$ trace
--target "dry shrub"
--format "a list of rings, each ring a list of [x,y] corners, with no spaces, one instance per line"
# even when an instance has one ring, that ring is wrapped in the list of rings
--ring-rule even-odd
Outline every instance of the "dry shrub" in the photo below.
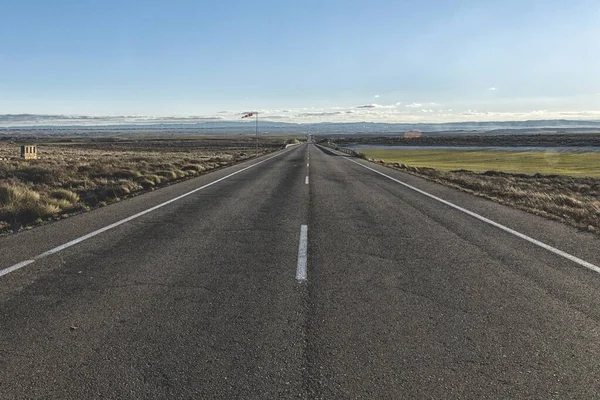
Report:
[[[61,210],[59,206],[41,199],[40,193],[26,187],[13,184],[0,185],[0,219],[11,222],[30,222],[58,214]]]
[[[0,186],[0,205],[7,206],[12,205],[18,203],[31,202],[35,202],[40,200],[40,194],[32,190],[25,187],[13,184],[5,184]]]
[[[200,146],[190,141],[153,140],[124,143],[112,139],[102,140],[91,139],[81,143],[71,142],[67,145],[48,143],[44,145],[43,157],[35,161],[3,160],[0,166],[0,231],[9,226],[18,226],[40,219],[113,202],[143,189],[151,189],[169,181],[194,176],[202,172],[228,164],[234,160],[233,154],[244,156],[254,153],[254,141],[238,143],[229,139],[215,147],[212,139]],[[0,157],[5,154],[15,155],[18,149],[14,144],[0,144]],[[264,152],[272,147],[266,146],[260,149]],[[209,158],[214,161],[206,163]]]
[[[167,179],[168,180],[172,180],[177,178],[178,177],[175,171],[171,170],[160,170],[155,172],[156,174]]]
[[[63,168],[52,166],[27,166],[14,170],[14,177],[23,182],[27,182],[37,184],[55,185],[61,182],[65,179],[65,172]]]
[[[118,183],[121,187],[121,189],[126,193],[124,194],[129,194],[133,192],[141,190],[142,188],[137,182],[129,180],[126,180],[122,179],[124,180],[119,180]]]
[[[5,232],[9,230],[10,228],[10,224],[6,222],[2,221],[0,221],[0,232]]]
[[[173,164],[169,163],[152,163],[154,164],[150,164],[150,167],[155,170],[171,170],[174,168]]]
[[[92,182],[87,179],[77,179],[68,183],[68,187],[72,189],[79,190],[84,190],[88,188],[91,184],[91,183]]]
[[[537,174],[533,176],[490,171],[480,174],[469,171],[442,171],[429,168],[416,168],[394,162],[391,166],[440,183],[536,214],[565,222],[575,226],[592,230],[600,230],[600,203],[598,199],[600,188],[600,179],[594,178],[577,178],[565,176],[544,176]]]
[[[156,185],[160,184],[163,180],[164,179],[159,176],[154,174],[147,174],[149,175],[144,175],[144,178],[152,182]]]
[[[79,200],[79,195],[69,190],[63,189],[57,189],[50,192],[50,197],[55,199],[64,200],[72,204],[77,203]]]
[[[97,201],[117,200],[134,192],[143,188],[139,183],[133,181],[125,180],[119,180],[118,182],[114,182],[102,187],[95,191]]]
[[[112,176],[117,179],[134,179],[139,177],[142,175],[139,171],[135,170],[127,169],[123,169],[121,170],[113,171]]]
[[[201,172],[205,169],[204,168],[202,165],[198,164],[184,164],[181,168],[182,171],[190,171]]]
[[[155,186],[155,182],[149,179],[145,176],[143,176],[136,178],[135,181],[138,184],[144,189],[149,189]]]
[[[54,205],[60,208],[60,210],[66,211],[71,209],[73,205],[74,204],[64,199],[48,198],[44,201],[49,204]]]

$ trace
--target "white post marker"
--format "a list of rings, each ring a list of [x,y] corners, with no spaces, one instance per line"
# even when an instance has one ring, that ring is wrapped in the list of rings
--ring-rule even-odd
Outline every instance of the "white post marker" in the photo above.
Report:
[[[307,233],[308,229],[307,225],[301,225],[301,226],[298,255],[297,268],[296,275],[296,279],[300,282],[306,281],[307,277]]]

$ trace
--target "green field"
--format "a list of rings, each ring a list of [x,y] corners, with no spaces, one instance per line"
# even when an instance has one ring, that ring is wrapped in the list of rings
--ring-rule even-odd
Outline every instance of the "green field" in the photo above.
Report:
[[[553,152],[526,151],[518,152],[496,151],[446,150],[412,150],[366,149],[359,151],[371,159],[382,160],[388,162],[401,163],[416,167],[429,167],[444,170],[468,170],[476,172],[483,172],[491,170],[514,173],[534,174],[538,173],[546,175],[555,174],[559,175],[600,177],[600,152],[587,152],[583,153],[565,152]]]

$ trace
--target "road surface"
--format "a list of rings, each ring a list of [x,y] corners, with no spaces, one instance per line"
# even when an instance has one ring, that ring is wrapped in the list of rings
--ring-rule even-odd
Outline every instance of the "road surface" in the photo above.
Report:
[[[600,275],[592,269],[600,264],[597,236],[392,170],[338,154],[311,144],[304,144],[39,228],[0,238],[0,385],[0,399],[241,398],[245,399],[298,398],[320,399],[379,398],[594,398],[600,391]]]

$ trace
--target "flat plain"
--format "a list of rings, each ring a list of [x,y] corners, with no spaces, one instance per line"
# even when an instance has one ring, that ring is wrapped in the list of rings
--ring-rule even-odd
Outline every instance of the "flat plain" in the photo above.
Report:
[[[113,137],[99,136],[81,137],[3,137],[0,141],[0,232],[14,231],[53,219],[60,219],[72,214],[113,203],[127,197],[195,176],[279,149],[292,139],[279,137],[261,137],[259,142],[248,136],[154,136]],[[39,158],[35,160],[25,160],[18,157],[21,144],[36,144]]]
[[[430,136],[410,138],[400,136],[384,137],[347,137],[331,139],[327,141],[341,147],[351,147],[355,145],[374,145],[382,148],[366,148],[357,150],[361,157],[482,197],[538,215],[563,222],[584,230],[600,232],[600,153],[597,149],[600,143],[600,136],[596,134],[563,134],[549,135],[531,134],[527,135]],[[484,150],[470,150],[475,146],[488,147]],[[447,149],[426,148],[431,146],[447,146]],[[532,147],[543,148],[544,151],[526,149]],[[384,148],[387,146],[404,146],[401,148]]]
[[[428,167],[447,171],[458,170],[467,170],[475,172],[497,171],[510,173],[527,174],[559,175],[585,177],[600,177],[600,152],[536,151],[478,151],[454,149],[450,150],[416,150],[366,149],[361,151],[370,159],[382,159],[388,162],[398,162],[417,167]]]

